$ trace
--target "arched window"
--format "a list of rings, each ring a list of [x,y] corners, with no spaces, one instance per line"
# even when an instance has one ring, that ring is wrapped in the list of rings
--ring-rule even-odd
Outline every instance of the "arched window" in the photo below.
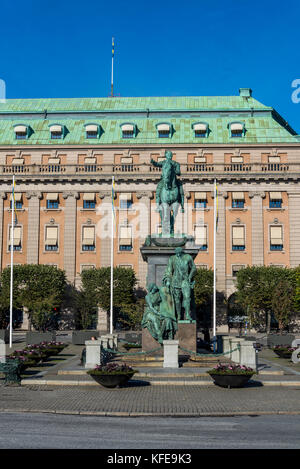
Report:
[[[208,137],[209,128],[207,123],[201,122],[197,123],[192,124],[192,128],[194,132],[194,136],[197,138],[204,138]]]
[[[136,125],[131,123],[124,123],[120,125],[121,130],[122,138],[134,138],[136,137],[137,129]]]
[[[160,123],[156,125],[159,139],[160,138],[171,138],[173,133],[173,128],[172,124],[168,123]]]
[[[87,124],[83,127],[85,127],[85,137],[88,139],[96,139],[100,137],[100,126],[97,124]]]
[[[231,139],[232,138],[239,138],[244,137],[245,133],[245,124],[240,122],[233,122],[229,124],[229,130]]]
[[[25,139],[29,138],[30,134],[30,127],[26,125],[22,124],[17,124],[19,125],[15,125],[14,128],[15,138],[19,140],[21,139]]]

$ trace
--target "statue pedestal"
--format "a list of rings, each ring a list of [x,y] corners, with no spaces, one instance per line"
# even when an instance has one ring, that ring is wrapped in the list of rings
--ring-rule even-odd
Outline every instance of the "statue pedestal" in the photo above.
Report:
[[[149,352],[158,348],[161,347],[161,349],[156,351],[156,352],[151,353],[150,355],[157,356],[162,356],[163,352],[163,346],[162,346],[153,338],[148,330],[148,329],[143,328],[142,333],[142,351],[145,352]]]
[[[179,340],[179,346],[185,349],[194,353],[198,352],[197,351],[197,332],[196,321],[183,320],[178,322],[178,330],[176,334],[175,339]],[[181,348],[180,352],[182,353],[184,352]]]
[[[178,235],[175,237],[161,237],[157,235],[151,235],[147,237],[144,245],[140,249],[143,260],[147,262],[148,266],[147,273],[147,284],[154,283],[159,286],[161,286],[163,277],[170,257],[174,255],[176,247],[182,247],[185,253],[191,255],[194,260],[199,251],[199,246],[195,244],[195,240],[192,236]]]

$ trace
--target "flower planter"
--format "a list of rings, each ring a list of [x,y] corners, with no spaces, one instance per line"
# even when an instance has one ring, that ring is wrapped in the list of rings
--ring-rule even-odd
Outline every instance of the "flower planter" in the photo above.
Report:
[[[221,387],[229,388],[240,388],[245,386],[254,373],[252,374],[210,374],[210,375],[214,381],[214,384]]]
[[[94,374],[90,372],[89,375],[99,384],[107,388],[116,388],[117,386],[121,386],[126,384],[132,377],[134,375],[135,371],[131,372],[125,373],[116,373],[98,374]]]

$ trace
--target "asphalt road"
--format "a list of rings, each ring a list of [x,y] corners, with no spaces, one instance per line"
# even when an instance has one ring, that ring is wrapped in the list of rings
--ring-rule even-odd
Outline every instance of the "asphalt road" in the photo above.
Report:
[[[249,416],[230,417],[170,418],[166,417],[130,418],[64,415],[25,413],[0,413],[0,449],[145,449],[243,449],[300,449],[300,415],[284,415],[248,417]]]

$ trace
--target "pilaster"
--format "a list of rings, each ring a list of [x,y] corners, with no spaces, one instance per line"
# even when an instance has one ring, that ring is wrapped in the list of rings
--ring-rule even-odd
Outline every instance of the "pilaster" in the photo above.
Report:
[[[62,194],[62,195],[65,200],[64,232],[64,268],[68,280],[73,283],[75,279],[76,271],[76,207],[76,201],[79,197],[78,192],[67,191]]]
[[[30,191],[26,193],[26,197],[28,200],[28,225],[27,248],[27,264],[39,264],[39,245],[40,223],[40,200],[42,197],[42,193],[39,191]]]
[[[289,234],[290,238],[290,266],[295,267],[299,266],[300,262],[300,193],[288,193],[289,201],[289,230],[290,230]]]
[[[139,284],[144,287],[146,287],[147,273],[147,264],[142,258],[140,251],[141,246],[143,245],[146,238],[151,232],[151,200],[153,197],[153,191],[144,191],[142,192],[137,192],[136,195],[139,202],[139,226],[138,235],[139,239],[138,260],[138,274]]]
[[[4,192],[0,192],[0,272],[2,269],[2,264],[3,246],[3,225],[4,207],[4,200],[6,197],[6,193]]]
[[[252,265],[260,266],[264,265],[264,235],[263,212],[262,200],[265,196],[265,192],[253,192],[249,194],[249,198],[253,200],[251,205],[252,215]]]

